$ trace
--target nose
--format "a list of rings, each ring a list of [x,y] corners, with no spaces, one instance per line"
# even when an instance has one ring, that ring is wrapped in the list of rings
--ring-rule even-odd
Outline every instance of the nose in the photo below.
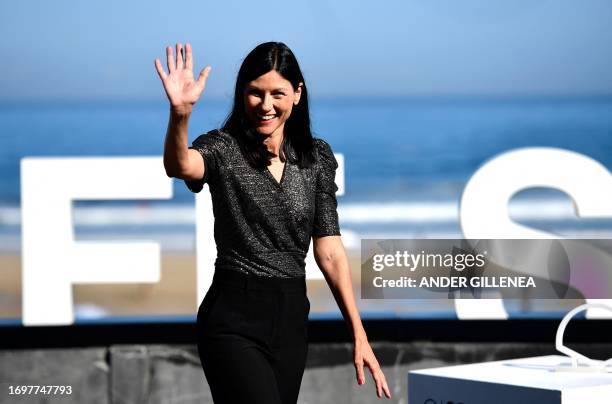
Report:
[[[261,106],[261,109],[265,112],[269,112],[272,108],[273,105],[272,100],[272,96],[269,94],[265,94],[267,95],[264,95]]]

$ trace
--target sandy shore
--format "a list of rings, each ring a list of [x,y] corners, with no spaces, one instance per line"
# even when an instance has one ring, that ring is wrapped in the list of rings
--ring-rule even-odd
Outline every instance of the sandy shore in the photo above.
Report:
[[[162,271],[160,282],[155,284],[115,284],[73,285],[73,296],[75,305],[94,305],[113,315],[192,315],[197,312],[196,295],[196,262],[194,254],[163,254],[161,267]],[[21,256],[14,254],[0,256],[0,318],[21,318]],[[322,312],[339,311],[325,280],[308,280],[308,295],[311,302],[311,312]],[[359,298],[359,255],[349,257],[353,274],[354,286],[357,299]]]
[[[161,281],[154,284],[115,284],[73,285],[73,297],[75,310],[100,309],[112,316],[143,316],[168,315],[187,316],[196,314],[198,305],[196,298],[196,262],[194,254],[171,254],[167,253],[162,255],[162,267]],[[374,316],[406,315],[419,318],[447,316],[454,312],[454,302],[449,300],[408,300],[392,299],[362,300],[360,282],[360,257],[358,252],[347,250],[351,269],[357,306],[364,317]],[[17,254],[0,254],[0,319],[10,319],[21,318],[21,257]],[[311,315],[339,315],[340,311],[326,282],[322,279],[307,280],[308,294],[311,304]],[[565,307],[574,307],[577,303],[572,301],[540,300],[531,307],[546,311],[557,311]]]

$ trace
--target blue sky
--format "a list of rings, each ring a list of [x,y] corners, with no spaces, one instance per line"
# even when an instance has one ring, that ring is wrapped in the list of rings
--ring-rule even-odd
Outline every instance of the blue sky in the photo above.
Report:
[[[164,94],[153,66],[153,59],[165,57],[164,47],[177,41],[192,43],[197,71],[207,63],[213,67],[207,90],[207,97],[230,97],[240,60],[258,43],[270,40],[282,40],[294,50],[303,68],[311,93],[321,96],[577,95],[612,95],[612,2],[608,0],[534,0],[494,1],[490,0],[356,1],[280,1],[252,2],[232,0],[216,1],[79,1],[57,0],[52,2],[23,0],[18,2],[0,1],[0,50],[5,59],[0,76],[0,99],[158,99]]]

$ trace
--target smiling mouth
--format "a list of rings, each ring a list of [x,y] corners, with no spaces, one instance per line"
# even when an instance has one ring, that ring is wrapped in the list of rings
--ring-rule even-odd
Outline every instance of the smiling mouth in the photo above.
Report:
[[[258,118],[262,120],[267,120],[275,118],[277,116],[274,114],[269,114],[265,115],[258,115]]]
[[[257,115],[257,117],[258,121],[262,123],[266,123],[271,121],[278,117],[274,114],[269,114],[267,115]]]

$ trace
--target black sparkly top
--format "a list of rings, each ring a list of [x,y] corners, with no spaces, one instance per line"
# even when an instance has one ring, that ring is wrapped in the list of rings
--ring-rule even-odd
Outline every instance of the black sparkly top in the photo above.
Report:
[[[227,268],[261,276],[292,278],[305,276],[305,259],[312,236],[340,235],[337,211],[335,172],[338,164],[328,143],[321,139],[315,138],[316,161],[311,167],[302,169],[286,160],[280,182],[276,180],[268,168],[261,170],[251,167],[244,157],[236,140],[226,132],[214,130],[195,139],[190,147],[200,152],[205,162],[204,179],[197,181],[185,180],[187,187],[194,193],[202,191],[204,182],[209,185],[215,221],[214,226],[214,236],[217,247],[217,256],[215,264],[216,269]]]

